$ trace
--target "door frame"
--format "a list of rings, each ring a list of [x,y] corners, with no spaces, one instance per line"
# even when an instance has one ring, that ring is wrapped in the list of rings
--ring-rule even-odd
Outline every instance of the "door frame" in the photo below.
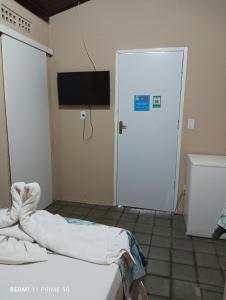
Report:
[[[183,52],[182,74],[181,81],[180,105],[179,110],[179,123],[177,145],[176,172],[175,181],[175,193],[173,209],[175,210],[177,203],[179,184],[179,173],[180,167],[181,147],[182,133],[183,113],[184,109],[185,87],[186,78],[187,62],[187,57],[188,47],[167,47],[165,48],[152,48],[144,49],[122,50],[117,50],[116,53],[115,86],[115,101],[114,124],[114,165],[113,184],[114,196],[113,201],[114,205],[117,205],[117,184],[118,162],[118,124],[119,120],[118,116],[119,108],[119,92],[118,87],[119,81],[118,77],[119,63],[119,54],[127,54],[157,52]]]

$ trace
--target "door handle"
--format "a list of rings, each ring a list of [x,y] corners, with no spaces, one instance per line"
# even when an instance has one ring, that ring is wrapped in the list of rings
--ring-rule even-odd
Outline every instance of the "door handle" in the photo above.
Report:
[[[126,125],[123,124],[123,121],[120,121],[119,124],[119,134],[122,134],[123,128],[125,130],[126,129]]]

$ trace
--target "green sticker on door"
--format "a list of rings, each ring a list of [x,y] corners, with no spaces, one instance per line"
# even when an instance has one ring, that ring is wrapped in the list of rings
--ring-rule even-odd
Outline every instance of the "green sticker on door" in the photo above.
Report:
[[[161,108],[161,96],[153,96],[153,108]]]

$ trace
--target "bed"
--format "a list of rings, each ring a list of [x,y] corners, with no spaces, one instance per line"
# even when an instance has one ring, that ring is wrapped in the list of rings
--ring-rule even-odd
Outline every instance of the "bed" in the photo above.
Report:
[[[99,300],[123,300],[123,289],[121,275],[117,264],[112,264],[107,266],[94,264],[71,258],[64,256],[53,254],[48,254],[48,261],[36,263],[14,266],[16,265],[0,265],[0,282],[1,300],[8,300],[31,299],[33,300],[40,299],[44,300],[49,299],[88,300],[92,299]]]
[[[28,184],[18,183],[12,186],[13,203],[11,209],[0,209],[0,290],[1,300],[26,299],[33,300],[38,299],[47,300],[51,299],[86,300],[100,300],[147,299],[141,279],[145,275],[143,254],[131,232],[119,228],[102,225],[82,220],[62,217],[58,215],[53,215],[46,211],[35,211],[40,197],[40,189],[37,183]],[[139,287],[143,287],[141,299],[138,295]],[[132,294],[136,295],[131,298]]]
[[[137,300],[139,299],[146,300],[147,298],[145,289],[141,281],[136,281],[137,286],[131,290],[133,281],[131,272],[125,260],[121,259],[110,265],[102,265],[88,262],[49,252],[47,261],[42,262],[14,265],[0,264],[0,282],[1,300],[19,300],[25,299],[34,300],[38,299],[47,300],[51,299],[86,300],[115,300],[132,299]],[[78,222],[78,219],[70,219],[71,222],[74,221]]]

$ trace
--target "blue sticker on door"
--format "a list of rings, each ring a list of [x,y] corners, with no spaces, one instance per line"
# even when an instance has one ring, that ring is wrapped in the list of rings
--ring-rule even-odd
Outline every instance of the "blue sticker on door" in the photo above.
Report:
[[[150,111],[150,95],[135,95],[134,98],[134,111]]]

